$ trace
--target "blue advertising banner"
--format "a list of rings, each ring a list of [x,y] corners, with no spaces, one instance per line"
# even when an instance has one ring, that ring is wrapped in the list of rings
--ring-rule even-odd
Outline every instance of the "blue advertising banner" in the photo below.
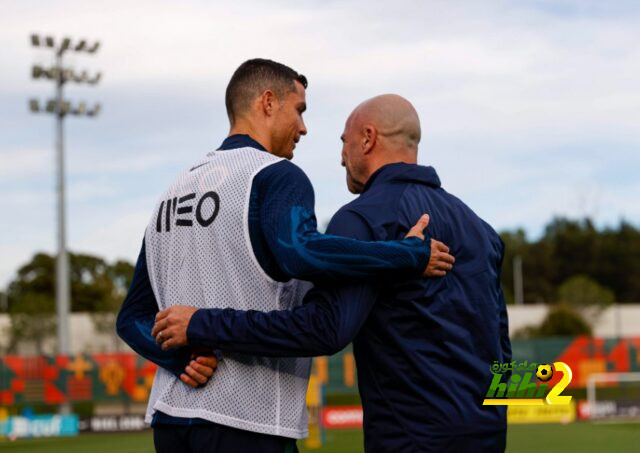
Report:
[[[78,417],[75,415],[35,415],[30,417],[16,416],[12,416],[5,419],[0,425],[0,435],[6,436],[12,438],[39,437],[72,436],[78,434]]]

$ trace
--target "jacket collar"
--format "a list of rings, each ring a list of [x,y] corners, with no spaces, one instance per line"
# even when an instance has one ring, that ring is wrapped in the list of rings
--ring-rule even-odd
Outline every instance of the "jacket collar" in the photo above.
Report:
[[[362,193],[366,192],[370,188],[375,185],[393,182],[411,182],[439,188],[441,184],[440,180],[434,168],[430,166],[423,166],[416,164],[411,164],[401,162],[384,165],[374,172],[370,177],[364,187]]]
[[[228,150],[240,148],[249,147],[257,149],[263,151],[267,151],[263,146],[248,135],[242,134],[236,134],[227,137],[222,143],[218,150]]]

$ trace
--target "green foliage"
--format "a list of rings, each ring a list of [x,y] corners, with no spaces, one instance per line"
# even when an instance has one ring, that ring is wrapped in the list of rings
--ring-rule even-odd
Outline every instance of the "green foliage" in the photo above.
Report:
[[[8,352],[14,352],[19,340],[27,341],[34,344],[38,353],[43,353],[44,341],[55,332],[56,325],[54,293],[53,289],[54,275],[53,271],[55,266],[53,258],[45,254],[39,253],[34,256],[31,261],[18,270],[18,277],[10,283],[7,293],[8,299],[8,310],[11,320],[9,331],[10,340],[8,347]]]
[[[551,308],[539,328],[538,337],[559,336],[568,336],[591,335],[591,328],[579,312],[565,305],[558,305]]]
[[[71,286],[72,311],[81,312],[114,312],[120,305],[133,276],[133,265],[125,261],[120,260],[111,265],[101,258],[84,254],[69,254]],[[55,292],[55,258],[43,253],[37,253],[30,261],[19,269],[16,277],[8,286],[9,312],[21,312],[29,309],[25,304],[29,296],[37,294],[53,300]]]
[[[109,274],[109,265],[101,258],[82,254],[74,255],[70,255],[71,277],[72,309],[75,311],[103,312],[112,309],[115,290],[115,285]]]
[[[0,312],[6,312],[8,308],[8,296],[5,291],[0,291]]]
[[[21,311],[21,306],[30,294],[37,294],[50,297],[53,301],[55,275],[54,271],[55,267],[54,259],[50,256],[43,253],[39,253],[33,256],[31,261],[20,268],[17,273],[17,277],[8,285],[8,290],[9,312],[17,312]],[[27,306],[24,310],[28,310]]]
[[[559,287],[573,277],[579,275],[587,277],[597,284],[613,292],[614,300],[620,303],[640,301],[640,230],[623,221],[617,228],[609,228],[599,231],[595,227],[590,219],[574,220],[556,218],[548,224],[542,237],[535,241],[528,240],[523,230],[500,233],[506,247],[502,273],[502,284],[506,293],[513,294],[513,258],[520,255],[523,265],[523,287],[525,303],[558,303]]]
[[[100,303],[91,314],[92,320],[97,330],[104,333],[115,332],[116,313],[120,306],[132,281],[134,267],[131,263],[120,260],[112,265],[107,267],[104,274],[101,278],[108,280],[110,284],[110,288],[109,295],[101,299]]]
[[[15,352],[17,344],[20,340],[25,340],[33,343],[38,354],[44,354],[44,342],[47,338],[55,333],[56,326],[55,307],[53,296],[40,293],[33,293],[25,292],[19,294],[18,298],[9,311],[11,322],[9,330],[10,340],[8,347],[9,352]]]
[[[8,285],[8,311],[11,317],[10,348],[14,350],[18,341],[33,341],[40,352],[45,339],[55,334],[55,257],[42,253],[37,253],[30,261],[19,269],[16,278]],[[125,261],[118,261],[111,265],[101,258],[84,254],[69,254],[71,286],[71,311],[91,312],[98,331],[108,332],[114,330],[115,314],[123,300],[133,275],[133,266]]]
[[[560,304],[550,308],[545,318],[539,326],[527,326],[515,332],[512,337],[516,339],[521,339],[540,338],[554,336],[566,336],[591,335],[592,330],[589,324],[578,311],[571,307],[566,305]]]
[[[603,287],[589,277],[582,275],[577,275],[564,282],[558,289],[558,301],[575,307],[583,307],[596,306],[605,307],[614,303],[615,297],[612,291]]]

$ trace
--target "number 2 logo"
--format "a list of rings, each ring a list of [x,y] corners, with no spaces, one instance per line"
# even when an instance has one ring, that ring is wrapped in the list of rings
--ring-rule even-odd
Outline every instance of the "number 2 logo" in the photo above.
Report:
[[[572,372],[569,366],[563,362],[554,362],[553,365],[556,372],[560,371],[563,375],[562,379],[554,386],[546,396],[546,400],[548,404],[559,405],[569,405],[573,396],[565,395],[560,395],[563,390],[568,386],[572,379]]]

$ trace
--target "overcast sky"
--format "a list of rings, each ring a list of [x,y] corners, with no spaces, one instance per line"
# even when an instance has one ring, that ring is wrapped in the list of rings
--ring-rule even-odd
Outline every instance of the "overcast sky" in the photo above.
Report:
[[[282,61],[309,77],[305,118],[309,133],[297,147],[294,162],[306,171],[315,187],[318,219],[323,225],[340,206],[352,199],[345,186],[339,155],[341,130],[351,109],[368,97],[393,91],[414,103],[422,121],[421,163],[435,166],[446,189],[460,197],[498,230],[522,227],[534,238],[554,215],[593,217],[599,226],[616,225],[621,218],[640,225],[640,89],[640,3],[633,1],[550,0],[546,1],[232,1],[0,1],[0,190],[0,288],[37,251],[55,251],[54,117],[28,114],[28,97],[51,98],[53,84],[29,79],[31,63],[50,64],[51,55],[28,45],[31,32],[102,41],[97,55],[72,54],[67,62],[76,69],[103,70],[104,76],[98,87],[68,86],[67,95],[71,100],[101,101],[104,108],[98,119],[69,118],[66,122],[69,246],[72,251],[135,260],[155,201],[177,173],[220,144],[228,130],[223,98],[225,86],[234,69],[247,58],[264,57]]]

